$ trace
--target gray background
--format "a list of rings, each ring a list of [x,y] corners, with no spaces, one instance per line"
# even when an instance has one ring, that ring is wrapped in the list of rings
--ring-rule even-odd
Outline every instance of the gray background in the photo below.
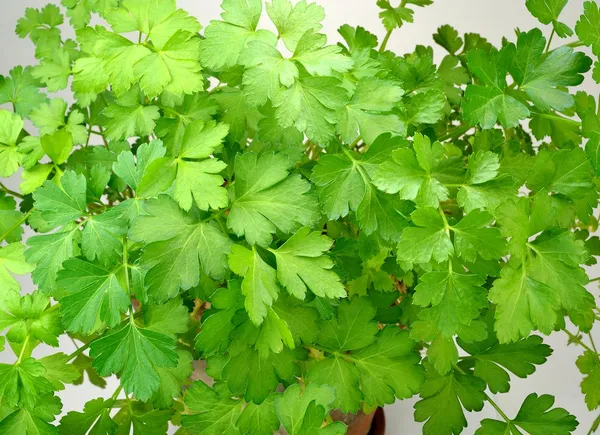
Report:
[[[498,44],[503,36],[513,38],[515,28],[526,30],[539,25],[525,8],[525,0],[435,0],[435,4],[424,8],[415,7],[415,23],[396,31],[389,42],[388,48],[399,53],[412,51],[417,44],[432,45],[432,35],[441,24],[451,24],[460,32],[478,32],[485,36],[493,43]],[[503,410],[511,417],[515,415],[525,397],[531,392],[552,394],[556,396],[556,406],[564,407],[577,416],[580,424],[575,433],[579,435],[586,434],[597,414],[588,411],[579,389],[581,377],[575,365],[576,358],[582,351],[574,345],[567,346],[566,334],[556,333],[544,340],[554,348],[554,353],[546,364],[526,380],[514,379],[509,393],[498,395],[494,398]],[[2,52],[0,59],[0,74],[6,75],[14,65],[28,65],[34,63],[32,44],[15,36],[14,27],[17,19],[23,15],[26,7],[42,7],[48,0],[0,0],[0,45]],[[315,0],[326,8],[327,17],[324,23],[324,31],[333,43],[339,40],[336,29],[343,24],[362,25],[382,38],[385,33],[378,17],[378,9],[374,0]],[[417,435],[421,433],[421,424],[413,422],[413,400],[400,401],[386,408],[387,435]],[[110,397],[117,385],[117,379],[112,376],[106,389],[102,390],[87,384],[79,386],[68,386],[66,390],[59,393],[63,401],[63,412],[82,409],[84,403],[94,397]],[[199,19],[202,25],[206,26],[210,20],[218,18],[220,11],[220,0],[179,0],[178,5]],[[583,8],[583,0],[571,0],[563,12],[561,20],[573,27]],[[488,404],[481,413],[467,414],[470,423],[463,433],[472,435],[478,427],[477,422],[483,418],[500,418]],[[68,353],[74,350],[74,344],[64,336],[61,340],[61,350]],[[13,362],[15,357],[8,349],[0,355],[0,361]],[[600,88],[592,83],[583,88],[597,96]],[[35,351],[37,356],[53,353],[53,349],[40,347]],[[7,183],[14,190],[20,182],[17,176]],[[31,290],[33,286],[29,280],[24,279],[24,290]],[[589,272],[591,278],[600,275],[600,267]],[[589,286],[594,295],[598,296],[598,288],[596,284]],[[437,62],[444,54],[436,47]],[[600,328],[596,328],[595,334],[596,340],[600,340]],[[547,26],[541,26],[545,33],[550,34]],[[73,36],[67,31],[66,36]]]

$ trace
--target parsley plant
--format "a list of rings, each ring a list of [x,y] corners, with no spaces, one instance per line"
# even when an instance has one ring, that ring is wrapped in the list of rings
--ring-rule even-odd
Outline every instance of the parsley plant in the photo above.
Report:
[[[413,20],[413,9],[431,4],[432,0],[377,1],[387,34],[381,42],[363,27],[341,26],[341,43],[332,46],[321,32],[325,9],[304,0],[223,0],[222,18],[204,27],[172,0],[62,0],[62,4],[27,10],[16,26],[17,35],[32,39],[39,65],[13,68],[0,85],[0,178],[23,172],[18,193],[0,184],[0,339],[0,350],[15,352],[13,364],[0,364],[0,434],[165,434],[170,423],[182,434],[270,434],[282,427],[290,435],[342,435],[347,428],[328,414],[366,412],[418,394],[414,417],[427,435],[458,435],[468,424],[464,413],[481,410],[487,402],[499,412],[500,420],[483,419],[475,434],[568,435],[579,426],[575,416],[555,406],[553,396],[533,392],[512,417],[498,408],[493,395],[509,392],[511,381],[531,375],[553,352],[540,336],[563,330],[584,351],[576,363],[582,373],[581,390],[591,411],[600,408],[600,356],[589,333],[600,314],[584,266],[595,264],[600,242],[596,236],[600,159],[600,105],[593,96],[569,90],[583,82],[594,61],[576,48],[586,46],[600,56],[600,12],[597,2],[588,0],[574,30],[559,19],[567,0],[526,0],[526,6],[544,27],[520,32],[496,48],[482,36],[441,26],[432,39],[447,52],[436,66],[431,46],[401,56],[385,49],[395,31]],[[63,416],[56,392],[84,380],[100,386],[114,373],[121,383],[110,399],[87,398],[85,406]],[[37,346],[59,347],[59,337],[70,336],[80,347],[70,355],[60,352],[39,359],[31,355]],[[193,361],[203,360],[214,385],[191,379]],[[31,273],[37,290],[23,295],[15,276]],[[62,37],[66,18],[75,31],[75,40]],[[270,20],[270,30],[257,28],[261,17]],[[600,63],[596,60],[592,75],[600,83]],[[70,89],[74,105],[59,97]],[[24,239],[25,226],[36,234]]]

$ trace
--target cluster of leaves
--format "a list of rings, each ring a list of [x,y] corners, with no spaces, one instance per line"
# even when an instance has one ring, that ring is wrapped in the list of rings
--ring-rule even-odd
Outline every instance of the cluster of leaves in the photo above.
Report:
[[[330,411],[365,412],[419,394],[414,416],[428,435],[458,435],[467,425],[465,411],[479,411],[488,403],[498,410],[503,420],[482,420],[477,435],[516,433],[569,435],[579,422],[548,395],[530,394],[512,420],[491,397],[509,391],[512,377],[527,378],[553,353],[540,336],[564,329],[585,351],[576,363],[584,376],[581,387],[590,411],[600,407],[600,354],[583,339],[600,315],[584,266],[595,264],[600,242],[595,235],[600,171],[600,102],[583,92],[568,89],[581,84],[593,61],[575,48],[585,45],[600,56],[600,9],[590,0],[573,30],[558,19],[567,0],[526,0],[527,9],[556,37],[578,39],[553,48],[540,29],[520,32],[497,48],[481,36],[442,25],[432,39],[447,52],[436,66],[432,47],[417,46],[414,52],[400,56],[385,49],[393,31],[413,21],[413,6],[428,6],[432,0],[377,1],[387,34],[382,42],[362,27],[341,26],[341,43],[329,46],[323,31],[324,8],[305,1],[222,0],[223,16],[202,30],[198,21],[170,0],[62,0],[62,5],[27,10],[15,31],[34,42],[38,66],[16,67],[0,83],[0,147],[0,178],[21,174],[19,193],[0,184],[0,299],[0,350],[14,351],[14,364],[0,364],[0,434],[162,434],[173,424],[180,434],[269,434],[282,428],[291,435],[344,434],[347,428]],[[56,392],[86,378],[99,387],[114,373],[120,384],[109,399],[90,399],[80,411],[70,410],[55,424],[62,407]],[[32,353],[40,345],[59,347],[60,336],[79,343],[76,352],[37,358]],[[192,380],[193,361],[204,361],[212,385]],[[15,276],[31,273],[36,291],[23,296]],[[76,39],[63,39],[64,12],[75,32]],[[54,94],[71,88],[72,105]],[[271,21],[273,31],[257,28],[262,17]],[[567,319],[580,330],[575,335],[565,330]],[[600,63],[596,62],[592,77],[600,82]],[[90,25],[96,15],[105,25]],[[25,225],[35,233],[25,239]]]

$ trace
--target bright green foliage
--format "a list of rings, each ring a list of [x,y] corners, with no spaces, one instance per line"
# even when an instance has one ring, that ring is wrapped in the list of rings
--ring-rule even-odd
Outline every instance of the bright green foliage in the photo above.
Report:
[[[463,411],[480,411],[484,405],[484,398],[485,382],[478,377],[467,375],[453,371],[443,376],[437,373],[432,367],[428,367],[426,373],[427,377],[420,393],[422,400],[415,404],[415,421],[425,422],[423,429],[423,434],[432,434],[449,435],[459,433],[468,425]]]
[[[517,415],[514,419],[509,422],[502,422],[495,420],[483,419],[481,428],[476,431],[476,435],[498,435],[508,433],[514,433],[519,430],[522,430],[529,434],[534,435],[548,434],[557,435],[566,435],[572,432],[578,425],[577,419],[562,408],[552,408],[555,399],[549,395],[543,395],[539,396],[533,392],[526,398]]]
[[[178,356],[174,349],[174,340],[167,335],[139,327],[131,322],[109,333],[93,343],[90,355],[94,360],[94,366],[102,377],[116,372],[121,375],[124,390],[140,400],[144,401],[150,398],[152,393],[156,391],[160,384],[160,379],[156,369],[160,368],[177,366]]]
[[[565,24],[558,21],[558,19],[563,9],[569,0],[527,0],[526,5],[529,11],[543,24],[552,24],[554,30],[559,37],[564,38],[572,35],[573,31]]]
[[[179,288],[188,289],[199,284],[201,266],[203,272],[215,278],[222,277],[225,272],[224,260],[230,250],[231,241],[213,224],[199,220],[181,210],[173,200],[166,196],[161,196],[157,199],[148,201],[145,208],[146,213],[136,219],[130,233],[132,239],[146,244],[141,261],[148,270],[144,279],[149,295],[159,301],[164,301],[177,295]],[[157,225],[162,229],[157,232]]]
[[[585,400],[587,405],[590,410],[600,407],[600,396],[599,392],[600,380],[600,360],[595,352],[587,351],[577,359],[577,366],[582,374],[586,375],[581,384],[581,389],[585,396]]]
[[[376,323],[372,321],[376,311],[366,299],[355,298],[350,301],[341,302],[336,316],[330,320],[323,322],[317,343],[323,346],[331,355],[312,366],[308,374],[308,379],[313,382],[332,385],[337,391],[336,405],[346,412],[356,412],[362,401],[371,406],[382,405],[393,402],[395,397],[402,398],[411,396],[419,389],[423,379],[422,370],[416,364],[420,358],[413,352],[414,343],[408,338],[408,334],[390,326],[379,332]],[[391,375],[396,371],[403,374],[397,377]],[[349,355],[343,351],[353,351]]]
[[[554,352],[541,337],[564,330],[583,351],[577,361],[582,393],[591,412],[600,409],[600,357],[593,339],[598,313],[598,278],[590,275],[600,253],[598,207],[600,184],[600,107],[585,91],[587,74],[600,83],[600,10],[596,1],[585,1],[573,31],[566,23],[567,0],[523,0],[522,10],[528,9],[544,29],[517,29],[498,42],[439,23],[431,41],[400,55],[390,50],[395,41],[411,39],[405,28],[431,0],[373,0],[363,6],[380,14],[382,30],[341,25],[338,39],[327,38],[326,0],[222,0],[220,19],[203,23],[172,0],[57,0],[40,9],[27,8],[14,29],[35,46],[35,65],[10,69],[0,77],[0,347],[0,434],[163,435],[175,427],[178,434],[267,435],[281,431],[294,435],[343,435],[352,416],[419,395],[414,414],[425,435],[563,435],[588,432],[549,395],[529,395],[514,420],[501,410],[493,395],[510,393],[512,384],[533,374]],[[62,414],[58,391],[87,382],[104,389],[112,375],[119,387]],[[467,427],[487,402],[502,418]],[[29,295],[20,289],[30,274],[35,287]],[[75,343],[74,350],[46,351]]]
[[[322,427],[323,418],[331,409],[336,395],[335,390],[330,387],[325,385],[311,384],[301,391],[300,385],[296,384],[286,390],[284,394],[276,397],[275,402],[275,410],[283,426],[290,435],[327,434],[343,434],[347,431],[344,424],[340,422],[336,422],[326,426]]]
[[[269,152],[260,156],[254,153],[247,153],[236,157],[236,172],[238,176],[235,186],[235,196],[227,220],[228,227],[239,236],[245,236],[247,241],[252,245],[268,246],[272,238],[271,234],[278,230],[284,233],[291,233],[303,225],[312,225],[318,216],[318,210],[316,199],[309,191],[311,185],[298,175],[289,175],[289,163],[284,155]]]

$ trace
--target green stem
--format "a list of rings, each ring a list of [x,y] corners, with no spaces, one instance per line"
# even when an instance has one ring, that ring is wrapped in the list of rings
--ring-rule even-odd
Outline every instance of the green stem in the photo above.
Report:
[[[590,429],[587,434],[588,435],[592,435],[597,429],[600,425],[600,414],[594,421]]]
[[[23,217],[4,233],[4,234],[0,235],[0,242],[5,239],[8,235],[26,221],[31,215],[35,209],[32,208]]]
[[[547,53],[549,51],[553,38],[555,34],[555,32],[554,27],[553,29],[548,40],[548,42],[545,51]]]
[[[360,142],[362,138],[359,136],[350,144],[349,144],[348,148],[353,149],[355,149]]]
[[[583,348],[588,351],[593,353],[597,353],[591,348],[587,345],[577,336],[576,336],[570,332],[566,329],[562,329],[569,337],[574,343],[578,344]]]
[[[567,123],[579,126],[581,122],[576,120],[563,117],[556,114],[542,113],[534,111],[531,111],[531,113],[541,118]]]
[[[438,209],[441,217],[443,221],[444,225],[445,232],[449,235],[450,233],[450,227],[447,220],[445,213],[442,207],[440,206],[439,205]]]
[[[128,295],[131,297],[130,283],[129,279],[128,256],[128,248],[127,243],[128,239],[126,235],[125,235],[123,239],[123,260],[122,264],[124,268],[125,282],[125,289]]]
[[[67,361],[70,361],[75,358],[89,348],[91,345],[95,340],[92,340],[90,341],[77,349],[72,353],[68,356]]]
[[[502,410],[488,394],[484,392],[484,394],[483,392],[485,398],[490,404],[506,422],[507,423],[511,425],[512,421]],[[453,364],[453,368],[460,373],[464,375],[468,374],[464,372],[461,368],[456,365]]]
[[[25,355],[25,351],[30,339],[30,334],[28,333],[24,341],[19,355],[17,360],[16,365],[19,365],[23,359],[24,355]]]
[[[587,334],[590,341],[592,347],[595,353],[598,354],[597,348],[594,341],[593,337],[591,333],[589,333]]]
[[[600,281],[600,277],[596,277],[596,278],[591,279],[590,278],[589,283]]]
[[[388,30],[383,40],[380,48],[379,51],[381,53],[385,52],[387,45],[393,32],[393,28],[392,30]]]
[[[1,183],[0,184],[0,189],[1,189],[7,193],[18,198],[23,198],[23,195],[15,191],[9,189]]]
[[[454,139],[463,135],[464,134],[473,127],[469,125],[460,125],[446,133],[446,134],[442,136],[437,139],[440,143],[441,142],[451,139]]]
[[[120,384],[119,386],[115,391],[111,397],[110,401],[111,400],[115,401],[121,392],[123,388]]]

